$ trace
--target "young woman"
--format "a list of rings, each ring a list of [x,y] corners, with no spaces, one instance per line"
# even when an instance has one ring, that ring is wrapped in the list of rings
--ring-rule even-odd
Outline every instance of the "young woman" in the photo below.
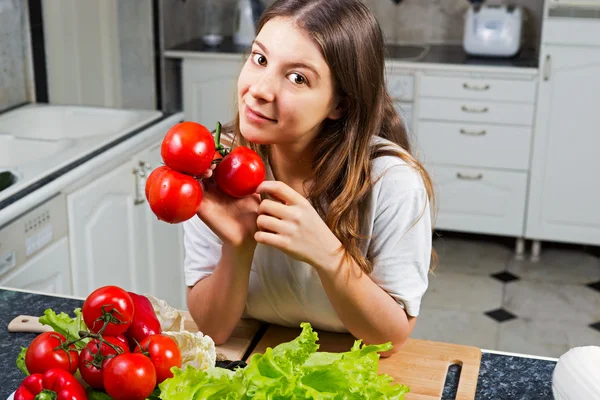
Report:
[[[428,280],[432,252],[431,225],[432,184],[427,173],[411,154],[408,138],[384,84],[384,39],[374,16],[360,0],[278,0],[262,14],[257,36],[238,80],[238,116],[225,130],[236,134],[240,144],[251,146],[265,159],[268,179],[259,186],[256,195],[240,199],[229,198],[204,179],[206,193],[198,217],[185,222],[185,273],[188,290],[188,307],[198,327],[218,344],[226,341],[241,316],[296,328],[304,320],[318,329],[349,332],[367,343],[393,342],[395,353],[412,333]]]

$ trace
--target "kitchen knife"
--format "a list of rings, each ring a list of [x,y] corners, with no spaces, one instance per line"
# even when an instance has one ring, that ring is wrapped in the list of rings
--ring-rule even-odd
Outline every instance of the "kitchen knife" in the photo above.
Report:
[[[8,325],[8,332],[20,332],[41,333],[50,331],[54,331],[51,326],[41,324],[38,317],[34,316],[20,315],[12,320]]]

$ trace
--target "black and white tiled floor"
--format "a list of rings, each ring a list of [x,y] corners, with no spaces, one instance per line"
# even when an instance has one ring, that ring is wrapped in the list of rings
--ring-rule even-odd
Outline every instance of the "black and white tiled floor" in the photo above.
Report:
[[[485,236],[461,235],[444,232],[433,240],[440,259],[438,267],[430,278],[429,290],[424,297],[419,317],[412,337],[471,345],[486,349],[553,357],[558,357],[570,348],[585,345],[600,345],[600,259],[597,248],[543,243],[540,262],[533,263],[528,260],[518,261],[514,259],[514,241]]]

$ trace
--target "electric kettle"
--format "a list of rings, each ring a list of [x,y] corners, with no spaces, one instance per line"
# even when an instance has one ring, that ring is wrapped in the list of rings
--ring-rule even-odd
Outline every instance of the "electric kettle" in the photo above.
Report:
[[[234,30],[234,42],[235,44],[247,46],[251,44],[255,38],[256,32],[256,24],[261,15],[264,10],[264,7],[259,0],[238,0]]]

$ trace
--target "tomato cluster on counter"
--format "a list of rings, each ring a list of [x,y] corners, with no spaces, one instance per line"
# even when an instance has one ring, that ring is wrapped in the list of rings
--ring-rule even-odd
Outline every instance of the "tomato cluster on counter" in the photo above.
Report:
[[[85,299],[82,309],[82,316],[88,330],[79,332],[79,338],[69,340],[61,333],[52,331],[40,334],[30,344],[25,355],[25,364],[29,373],[15,393],[15,400],[28,400],[44,398],[43,393],[59,400],[78,400],[87,399],[86,390],[74,376],[78,370],[84,382],[92,388],[104,391],[115,400],[140,400],[148,398],[159,383],[173,376],[170,370],[174,366],[182,368],[182,355],[175,340],[161,333],[161,325],[148,298],[115,286],[105,286],[95,290]],[[74,344],[83,340],[90,340],[80,351]]]
[[[220,190],[233,197],[240,198],[253,194],[258,186],[265,178],[265,166],[259,155],[248,147],[242,146],[227,148],[220,144],[221,126],[218,122],[214,139],[207,127],[195,122],[187,121],[175,125],[166,133],[161,146],[161,156],[165,164],[155,169],[148,177],[146,182],[145,193],[151,209],[158,219],[173,224],[185,221],[193,217],[199,210],[203,195],[202,187],[198,180],[213,164],[217,164],[214,173],[215,181]]]

